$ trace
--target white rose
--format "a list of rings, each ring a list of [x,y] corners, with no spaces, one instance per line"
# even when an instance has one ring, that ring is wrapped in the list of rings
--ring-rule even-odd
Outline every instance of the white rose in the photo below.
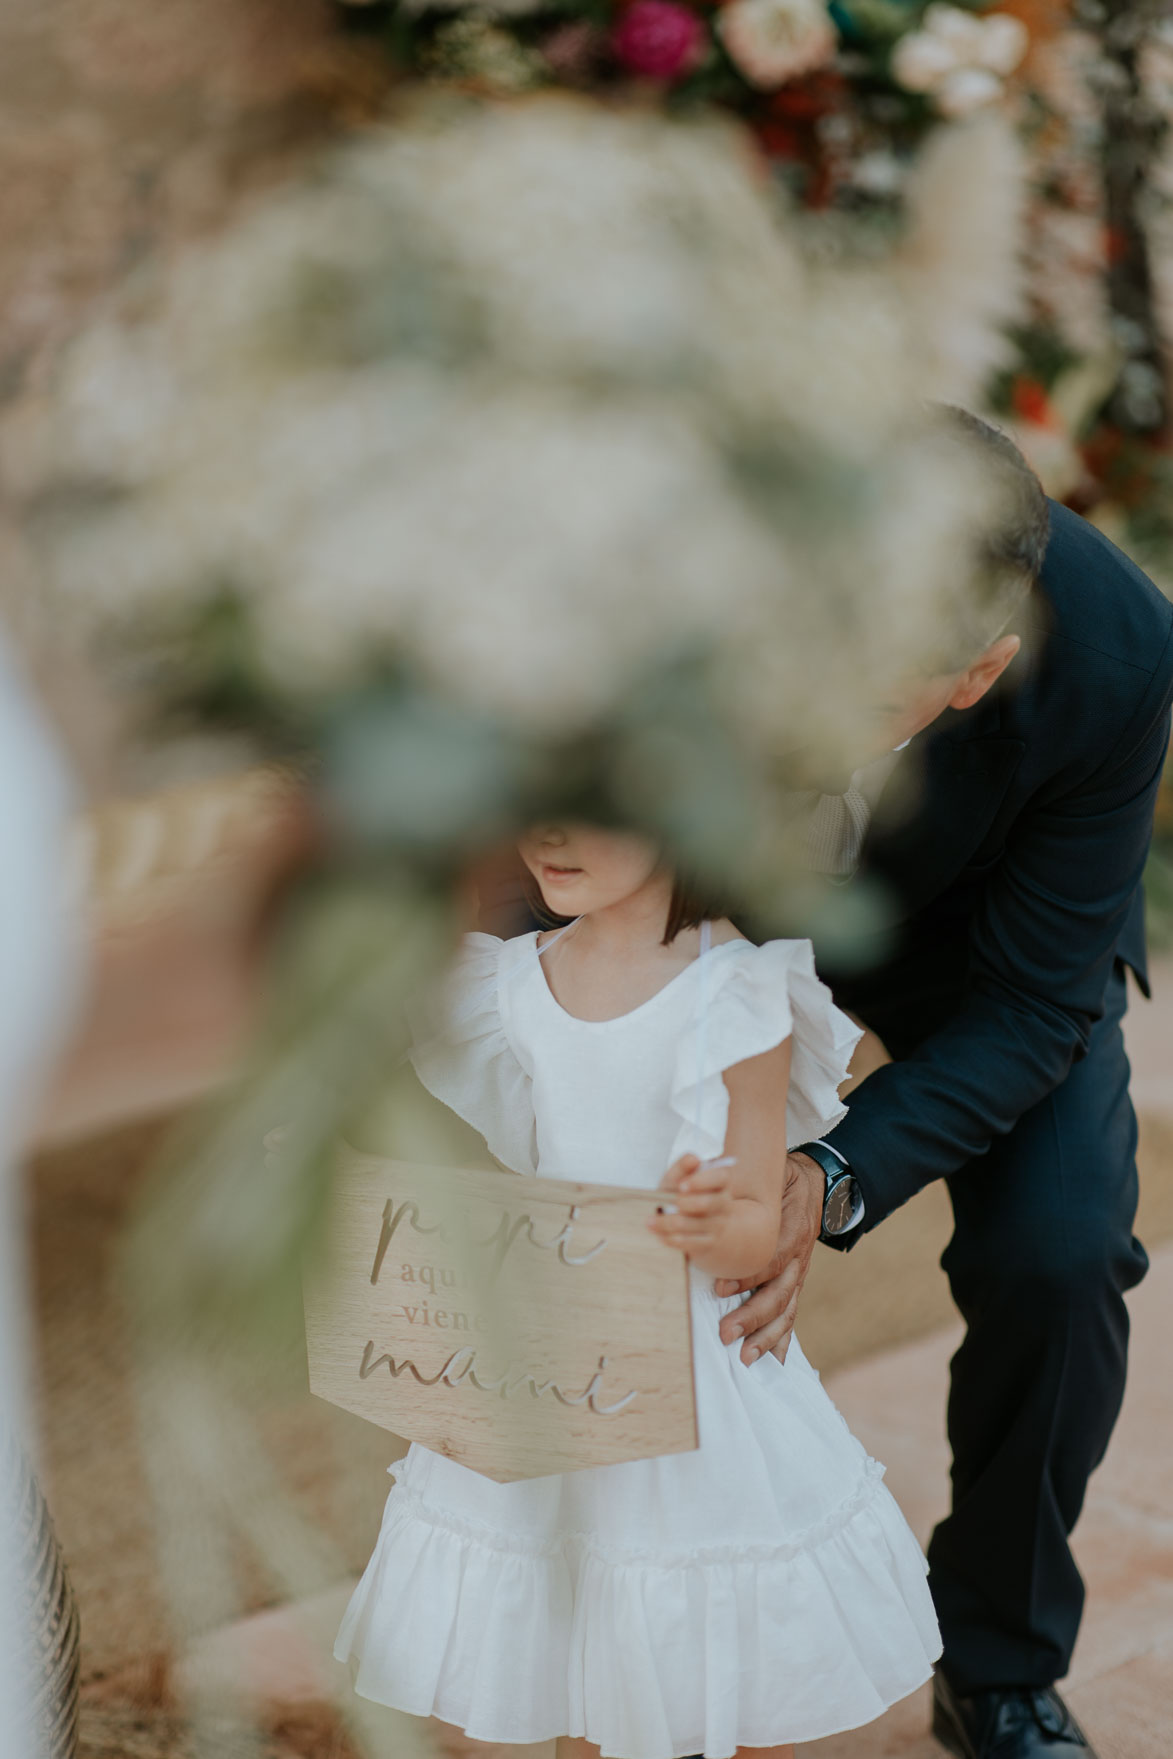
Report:
[[[947,74],[934,93],[938,108],[945,117],[955,120],[968,116],[998,100],[1002,92],[1002,83],[996,75],[983,67],[960,67]]]
[[[1029,46],[1029,32],[1021,19],[1007,13],[994,13],[983,20],[983,27],[980,64],[991,71],[1004,77],[1013,72],[1023,60]]]
[[[877,150],[863,155],[856,160],[852,169],[851,180],[854,188],[878,196],[890,196],[898,193],[903,186],[904,174],[900,163],[894,153],[882,150]]]
[[[964,117],[998,100],[1002,93],[1002,79],[1018,67],[1029,45],[1029,35],[1021,20],[1009,14],[997,13],[981,18],[938,0],[925,10],[921,28],[902,37],[892,53],[892,77],[907,90],[932,95],[943,115],[952,118]]]
[[[745,78],[760,89],[771,90],[826,63],[834,54],[838,38],[823,0],[733,0],[718,13],[716,25],[728,54]]]
[[[910,92],[926,93],[935,89],[944,77],[956,70],[957,63],[953,48],[939,37],[924,31],[909,32],[898,42],[892,56],[892,73],[898,84]]]
[[[979,56],[985,22],[972,13],[937,0],[927,8],[922,18],[921,29],[950,46],[956,63],[970,62]]]

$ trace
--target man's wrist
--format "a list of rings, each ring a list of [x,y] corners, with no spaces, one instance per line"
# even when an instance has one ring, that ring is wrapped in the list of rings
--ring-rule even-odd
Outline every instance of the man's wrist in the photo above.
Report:
[[[810,1197],[810,1205],[820,1228],[825,1200],[825,1173],[821,1165],[808,1154],[805,1148],[789,1151],[788,1159],[809,1183]]]

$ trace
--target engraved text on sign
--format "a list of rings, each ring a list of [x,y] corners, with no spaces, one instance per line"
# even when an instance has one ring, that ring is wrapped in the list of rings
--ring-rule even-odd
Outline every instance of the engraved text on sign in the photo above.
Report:
[[[340,1162],[337,1207],[328,1263],[307,1277],[306,1306],[311,1389],[339,1405],[503,1481],[696,1447],[686,1266],[645,1229],[655,1193],[380,1160],[347,1152]]]

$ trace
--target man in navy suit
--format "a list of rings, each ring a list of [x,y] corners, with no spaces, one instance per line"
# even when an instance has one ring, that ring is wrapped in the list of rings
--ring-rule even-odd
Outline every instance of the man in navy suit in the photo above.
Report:
[[[1087,1759],[1089,1744],[1053,1687],[1067,1670],[1081,1615],[1084,1588],[1067,1544],[1093,1470],[1104,1454],[1124,1393],[1128,1323],[1123,1294],[1142,1278],[1148,1261],[1132,1231],[1137,1199],[1136,1136],[1121,1029],[1128,969],[1148,993],[1141,882],[1169,731],[1173,675],[1173,605],[1096,529],[1062,506],[1050,505],[1006,439],[985,428],[981,436],[1016,481],[1015,513],[1003,547],[1026,584],[1015,618],[960,670],[926,684],[910,715],[911,740],[884,781],[853,883],[882,888],[896,919],[895,937],[867,968],[841,972],[819,961],[839,1003],[876,1031],[894,1059],[854,1092],[849,1115],[826,1139],[790,1156],[782,1240],[772,1274],[721,1330],[748,1355],[786,1342],[815,1239],[846,1249],[932,1180],[947,1180],[956,1227],[942,1262],[968,1331],[952,1365],[948,1421],[953,1457],[953,1510],[934,1533],[928,1555],[945,1650],[934,1688],[934,1734],[961,1759]],[[919,782],[912,814],[885,823],[884,803],[910,775]]]

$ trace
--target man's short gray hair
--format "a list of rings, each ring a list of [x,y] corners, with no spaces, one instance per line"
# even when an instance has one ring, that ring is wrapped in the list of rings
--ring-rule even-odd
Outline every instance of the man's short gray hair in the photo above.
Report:
[[[996,639],[1018,612],[1040,572],[1046,551],[1050,525],[1048,501],[1039,479],[1009,435],[991,423],[956,405],[939,405],[938,413],[949,435],[973,446],[978,467],[990,474],[999,504],[998,518],[983,535],[976,558],[971,601],[962,611],[968,659]]]

